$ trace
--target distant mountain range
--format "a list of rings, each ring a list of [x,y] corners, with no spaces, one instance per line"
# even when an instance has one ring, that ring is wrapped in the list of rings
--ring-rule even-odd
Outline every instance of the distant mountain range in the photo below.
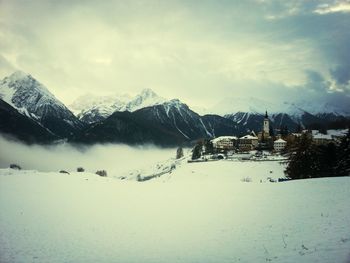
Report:
[[[76,115],[80,120],[86,123],[93,123],[105,119],[111,115],[116,111],[121,111],[119,112],[127,111],[132,112],[145,107],[161,104],[167,101],[161,97],[156,94],[150,89],[144,89],[140,94],[134,97],[127,95],[102,96],[86,95],[79,98],[72,103],[69,107]]]
[[[201,138],[209,138],[222,135],[234,133],[234,126],[232,121],[223,117],[216,115],[209,115],[201,116],[194,112],[185,104],[176,99],[159,104],[147,107],[131,112],[127,111],[121,112],[117,111],[104,120],[90,125],[88,129],[83,130],[82,133],[77,136],[76,140],[80,142],[112,142],[135,143],[142,143],[146,142],[164,145],[176,145],[187,141],[188,142]]]
[[[325,114],[331,114],[337,116],[350,116],[350,97],[348,100],[349,105],[345,106],[338,103],[329,101],[326,99],[314,101],[312,100],[301,100],[297,102],[285,101],[274,101],[272,102],[257,98],[251,97],[246,98],[236,97],[233,98],[227,97],[210,109],[217,114],[224,116],[225,115],[230,115],[238,112],[242,112],[254,114],[260,114],[267,109],[270,115],[276,115],[282,113],[287,114],[296,122],[300,122],[302,118],[301,117],[306,113],[318,116]]]
[[[200,138],[210,138],[225,135],[242,135],[252,130],[261,131],[264,110],[269,110],[271,125],[275,128],[286,126],[293,131],[297,126],[322,125],[332,122],[348,120],[350,113],[333,105],[325,105],[305,111],[311,104],[289,103],[274,104],[253,98],[225,99],[215,107],[222,115],[212,114],[200,115],[192,110],[185,104],[177,99],[168,100],[159,96],[149,89],[143,90],[139,95],[132,97],[127,95],[103,96],[99,97],[88,95],[78,98],[74,103],[67,107],[61,102],[45,87],[30,75],[22,72],[16,72],[0,81],[0,132],[11,135],[28,142],[46,142],[61,139],[84,143],[109,142],[118,142],[132,144],[152,143],[162,145],[176,145],[196,140]]]

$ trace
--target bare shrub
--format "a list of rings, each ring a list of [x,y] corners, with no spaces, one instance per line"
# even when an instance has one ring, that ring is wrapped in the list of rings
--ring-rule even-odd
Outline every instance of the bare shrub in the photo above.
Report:
[[[96,174],[103,177],[107,177],[107,173],[106,170],[99,170],[95,172],[97,173]]]
[[[252,179],[249,177],[245,177],[240,180],[243,182],[252,182]]]
[[[77,170],[77,172],[84,172],[85,171],[83,167],[78,167]]]
[[[12,169],[21,170],[22,169],[21,166],[20,166],[17,164],[10,164],[10,168]]]

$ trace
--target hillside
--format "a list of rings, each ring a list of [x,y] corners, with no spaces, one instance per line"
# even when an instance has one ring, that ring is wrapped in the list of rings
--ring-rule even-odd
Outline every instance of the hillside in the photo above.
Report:
[[[200,262],[264,262],[303,263],[318,262],[322,263],[347,262],[349,255],[350,212],[348,203],[350,183],[349,177],[316,179],[279,183],[268,183],[265,178],[282,176],[283,167],[275,162],[235,162],[220,161],[200,164],[179,164],[172,173],[144,183],[100,177],[89,173],[58,174],[29,171],[0,170],[0,227],[1,235],[0,262],[110,262],[116,259],[121,262],[167,262],[171,263]],[[252,182],[242,182],[243,177],[250,177]]]

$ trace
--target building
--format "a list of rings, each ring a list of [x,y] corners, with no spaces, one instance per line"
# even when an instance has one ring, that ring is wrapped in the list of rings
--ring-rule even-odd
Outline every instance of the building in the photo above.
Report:
[[[240,151],[249,151],[255,149],[258,145],[258,137],[250,135],[246,135],[240,138],[239,137],[239,141],[238,146]]]
[[[286,141],[282,139],[277,139],[279,140],[274,141],[274,150],[279,152],[280,151],[281,151],[286,147],[287,143]]]
[[[333,141],[333,139],[331,135],[327,134],[317,133],[318,134],[313,134],[312,139],[314,143],[318,145],[327,144]]]
[[[269,121],[267,111],[266,111],[263,123],[263,133],[269,135],[270,132],[269,127]]]
[[[324,131],[326,133],[323,133],[318,130],[312,130],[310,134],[311,134],[313,142],[318,145],[327,144],[332,142],[335,143],[339,143],[343,137],[344,137],[347,135],[348,129],[332,129]]]
[[[217,149],[218,150],[234,150],[236,147],[238,138],[234,136],[221,136],[216,138],[211,141],[213,143],[213,147]]]
[[[349,129],[329,129],[331,130],[327,130],[327,134],[329,134],[336,143],[340,143],[341,139],[346,136],[349,131]]]
[[[258,141],[259,141],[257,149],[260,150],[272,150],[273,148],[273,139],[270,133],[270,126],[269,119],[267,111],[266,110],[265,115],[263,121],[262,129],[258,134]]]
[[[262,131],[258,133],[258,136],[259,142],[266,142],[271,138],[270,131],[270,125],[267,111],[266,110],[263,122]]]

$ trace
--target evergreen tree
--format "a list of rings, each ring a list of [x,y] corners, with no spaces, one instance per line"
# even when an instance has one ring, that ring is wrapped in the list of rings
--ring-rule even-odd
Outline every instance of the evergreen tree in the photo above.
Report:
[[[290,149],[291,153],[288,165],[285,171],[286,175],[292,179],[314,178],[318,177],[341,176],[350,176],[350,130],[345,137],[343,137],[339,146],[337,146],[333,143],[329,143],[326,145],[315,145],[307,134],[303,134],[292,146]]]
[[[297,133],[301,133],[303,129],[301,125],[300,124],[299,122],[298,124],[295,131]]]
[[[288,165],[285,171],[286,175],[292,179],[297,179],[310,178],[314,168],[314,158],[312,148],[312,142],[310,138],[304,133],[296,144],[294,149],[292,149],[292,153],[290,156]]]
[[[272,137],[276,136],[275,135],[274,129],[273,129],[272,125],[270,125],[269,130],[269,135]]]
[[[286,138],[288,136],[289,132],[287,125],[283,125],[285,126],[281,126],[280,129],[280,133],[282,137],[282,138]]]
[[[200,146],[196,144],[194,148],[193,149],[192,156],[192,160],[193,160],[197,159],[201,157],[201,146]]]
[[[193,160],[197,159],[201,157],[203,144],[200,140],[200,142],[197,142],[197,143],[194,147],[192,151],[192,160]]]
[[[204,141],[205,153],[210,154],[212,154],[214,151],[214,147],[212,142],[210,141],[212,140],[207,139],[205,140]]]
[[[335,172],[336,176],[349,176],[350,174],[350,129],[349,129],[346,136],[342,138],[341,142],[338,148],[338,159],[339,159],[338,163],[335,168]]]
[[[334,176],[335,167],[337,164],[338,159],[337,156],[337,148],[335,144],[333,143],[329,143],[326,145],[313,146],[314,162],[314,169],[311,174],[312,177],[327,177]]]
[[[183,157],[184,156],[182,147],[179,147],[177,150],[176,155],[176,159],[179,159]]]

